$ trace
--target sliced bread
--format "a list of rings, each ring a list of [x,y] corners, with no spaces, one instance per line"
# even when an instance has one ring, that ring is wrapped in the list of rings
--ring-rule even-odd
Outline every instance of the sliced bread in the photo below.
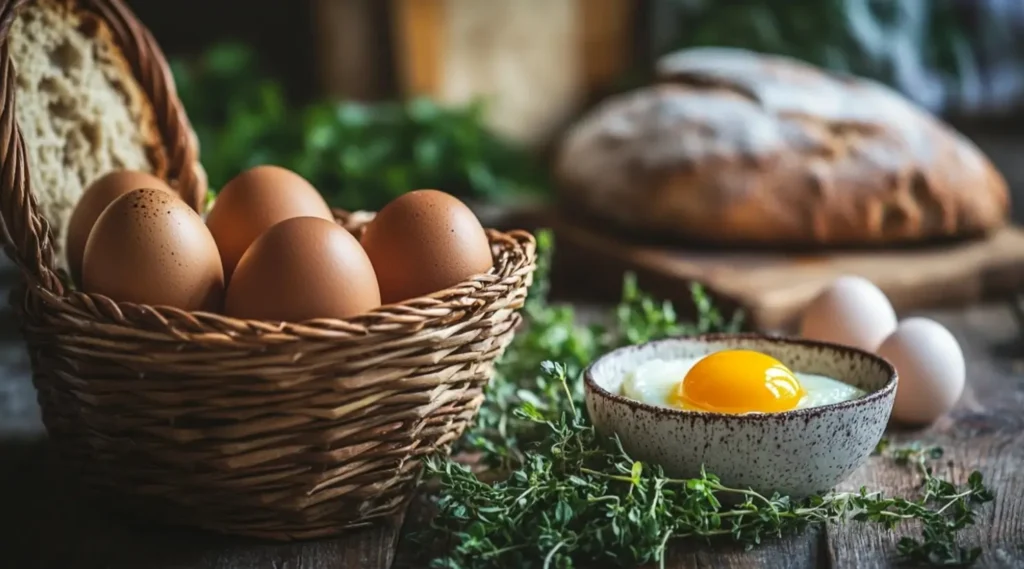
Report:
[[[131,67],[106,23],[81,2],[73,0],[34,0],[21,8],[9,34],[9,52],[17,73],[16,117],[24,140],[30,174],[30,182],[42,214],[51,223],[58,262],[63,267],[66,228],[74,206],[90,183],[103,174],[116,169],[132,169],[167,177],[168,159],[152,105],[133,75]]]

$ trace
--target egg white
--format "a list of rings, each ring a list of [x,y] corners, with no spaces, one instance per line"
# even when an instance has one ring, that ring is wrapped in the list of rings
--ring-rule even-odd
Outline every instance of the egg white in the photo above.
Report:
[[[657,359],[645,362],[625,376],[621,390],[623,396],[649,404],[666,407],[678,408],[670,402],[671,394],[689,371],[702,357],[667,360]],[[865,394],[863,390],[826,376],[805,373],[793,372],[807,394],[798,402],[796,409],[802,409],[857,399]]]

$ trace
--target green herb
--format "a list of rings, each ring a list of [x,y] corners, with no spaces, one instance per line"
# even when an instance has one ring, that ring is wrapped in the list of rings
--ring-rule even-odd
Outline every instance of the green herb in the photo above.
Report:
[[[898,551],[906,560],[937,565],[964,565],[972,563],[982,553],[980,548],[965,548],[956,546],[956,532],[972,524],[974,520],[973,504],[991,501],[994,495],[984,486],[981,472],[972,471],[965,488],[959,488],[949,482],[934,476],[928,461],[941,459],[943,450],[937,446],[925,447],[915,444],[900,448],[891,448],[888,440],[883,439],[876,449],[876,454],[890,455],[897,463],[914,467],[921,474],[924,493],[921,499],[912,502],[895,498],[907,519],[917,518],[923,522],[922,539],[902,538],[898,544]],[[937,505],[939,509],[929,509],[928,504]]]
[[[926,461],[937,456],[935,450],[901,449],[887,451],[899,461],[916,466],[923,476],[923,494],[919,499],[893,498],[861,488],[860,492],[837,492],[799,502],[778,495],[766,496],[751,490],[724,486],[714,474],[704,472],[696,479],[675,479],[665,476],[660,468],[632,460],[616,441],[601,440],[575,403],[565,366],[548,362],[542,367],[549,383],[562,386],[568,411],[554,420],[529,402],[515,412],[516,418],[541,426],[547,435],[523,455],[521,465],[505,480],[492,484],[482,481],[466,467],[453,461],[434,458],[428,461],[428,471],[442,482],[432,541],[453,536],[454,548],[434,561],[433,567],[451,569],[482,567],[570,567],[583,562],[611,562],[626,568],[654,561],[664,564],[666,547],[670,539],[728,537],[753,548],[766,538],[795,533],[813,524],[849,520],[876,523],[890,529],[907,520],[918,520],[923,527],[920,539],[902,538],[898,550],[905,560],[945,565],[970,564],[980,555],[980,548],[967,549],[956,545],[957,531],[973,523],[973,505],[992,500],[979,472],[972,473],[965,488],[934,477]],[[730,497],[735,506],[722,506],[724,497]]]
[[[484,126],[485,105],[478,102],[463,106],[444,107],[427,99],[369,104],[326,101],[303,105],[291,103],[280,83],[262,73],[253,52],[243,45],[227,44],[214,47],[197,60],[176,61],[172,64],[179,95],[188,112],[200,142],[202,157],[212,189],[220,187],[242,170],[260,164],[275,164],[294,170],[308,179],[333,205],[352,210],[377,209],[404,192],[419,188],[437,188],[464,197],[500,200],[521,194],[543,192],[548,183],[539,164],[524,150],[502,141]]]
[[[434,568],[465,569],[481,567],[566,568],[594,561],[629,567],[663,560],[668,541],[681,538],[731,538],[753,548],[767,538],[793,533],[814,524],[848,520],[893,526],[911,519],[921,523],[921,537],[901,539],[897,550],[905,560],[935,564],[966,564],[975,560],[981,551],[957,546],[957,532],[972,523],[974,505],[993,499],[976,471],[962,488],[933,476],[926,462],[940,456],[939,450],[914,446],[894,449],[884,440],[875,452],[917,469],[922,477],[922,495],[915,499],[887,497],[870,491],[833,493],[798,502],[779,495],[765,496],[747,489],[725,487],[712,472],[693,479],[668,478],[659,467],[634,461],[616,441],[598,437],[583,410],[580,370],[599,353],[614,346],[677,334],[738,329],[739,320],[722,318],[697,286],[692,290],[698,313],[694,323],[680,322],[670,304],[656,302],[638,290],[634,280],[628,277],[611,327],[577,325],[571,308],[549,304],[546,298],[548,256],[544,255],[526,311],[529,326],[518,336],[501,362],[476,426],[460,442],[461,449],[476,451],[486,464],[506,470],[507,476],[495,483],[485,481],[467,467],[451,459],[432,457],[427,464],[428,473],[440,483],[437,515],[425,537],[431,543],[447,546],[432,562]],[[550,252],[550,234],[538,235],[543,251]]]
[[[739,4],[698,0],[677,3],[680,27],[676,47],[729,45],[769,53],[781,54],[799,58],[832,70],[869,76],[895,85],[909,66],[917,66],[941,78],[948,87],[959,81],[975,81],[977,72],[976,49],[982,45],[973,34],[982,29],[1004,34],[1008,28],[1007,22],[992,22],[988,27],[965,24],[966,16],[984,16],[949,0],[915,3],[826,0],[801,5],[763,0],[749,0]],[[899,43],[907,48],[899,53],[884,46]]]

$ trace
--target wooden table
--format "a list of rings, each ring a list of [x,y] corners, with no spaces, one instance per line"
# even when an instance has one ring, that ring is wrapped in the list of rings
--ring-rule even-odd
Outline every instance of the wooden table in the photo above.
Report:
[[[21,569],[313,569],[415,567],[414,552],[397,527],[380,527],[344,538],[293,544],[270,544],[176,529],[145,526],[117,518],[77,496],[72,481],[51,458],[36,407],[27,358],[8,311],[0,315],[0,530],[0,566]],[[943,445],[952,464],[939,469],[961,480],[973,469],[980,469],[996,492],[996,501],[986,506],[967,538],[985,548],[978,567],[1024,567],[1024,394],[1024,348],[1013,313],[1005,306],[985,306],[964,311],[927,314],[946,324],[962,342],[968,362],[969,385],[955,413],[923,433],[892,433],[897,440],[921,439]],[[898,535],[853,524],[816,529],[798,536],[770,542],[749,553],[727,543],[712,546],[688,543],[674,545],[667,567],[678,569],[697,567],[889,567]],[[847,483],[854,488],[863,484],[895,494],[913,490],[915,479],[906,471],[874,459]],[[9,272],[0,274],[0,289],[11,286]]]

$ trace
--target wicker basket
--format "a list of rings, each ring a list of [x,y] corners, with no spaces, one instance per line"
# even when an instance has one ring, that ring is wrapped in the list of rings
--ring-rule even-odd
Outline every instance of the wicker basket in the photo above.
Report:
[[[511,341],[535,264],[534,240],[528,233],[488,231],[495,257],[494,271],[437,294],[380,309],[350,320],[318,320],[297,324],[244,321],[217,315],[121,303],[67,289],[54,266],[53,238],[33,199],[21,136],[14,117],[15,77],[5,41],[0,48],[2,175],[0,179],[0,214],[9,237],[7,251],[23,273],[24,283],[12,296],[28,345],[42,416],[53,443],[66,465],[90,487],[150,519],[278,540],[326,536],[400,512],[417,482],[421,456],[447,449],[475,416],[495,360]],[[163,57],[151,36],[118,0],[95,0],[85,3],[107,20],[128,54],[137,78],[153,101],[172,163],[170,178],[184,196],[200,195],[205,183],[196,161],[196,145]],[[0,37],[6,37],[17,2],[0,3]],[[339,214],[339,220],[356,233],[373,214]]]

